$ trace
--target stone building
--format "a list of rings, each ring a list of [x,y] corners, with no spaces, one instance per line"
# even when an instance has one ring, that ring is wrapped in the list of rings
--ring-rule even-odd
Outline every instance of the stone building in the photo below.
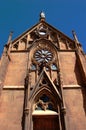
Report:
[[[78,40],[76,35],[74,31],[72,32],[74,38],[73,40],[58,30],[47,23],[45,19],[45,13],[41,12],[39,22],[34,26],[28,30],[12,41],[11,36],[12,38],[12,32],[10,35],[7,43],[4,47],[3,53],[0,62],[0,130],[86,130],[86,72],[86,58],[81,45]]]

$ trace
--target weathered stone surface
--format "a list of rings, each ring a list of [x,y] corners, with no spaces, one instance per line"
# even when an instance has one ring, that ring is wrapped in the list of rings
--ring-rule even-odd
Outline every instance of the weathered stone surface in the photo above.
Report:
[[[6,130],[4,129],[9,130],[9,129],[14,130],[21,130],[22,128],[21,121],[22,123],[23,109],[24,93],[24,91],[20,90],[22,91],[13,90],[15,91],[11,90],[4,90],[2,93],[1,97],[0,98],[0,129],[2,130]]]
[[[69,85],[70,83],[70,85],[77,84],[81,84],[82,80],[81,82],[82,77],[81,77],[79,65],[77,61],[77,56],[76,58],[75,52],[60,52],[59,56],[61,71],[63,80],[63,84],[65,85]]]
[[[86,89],[65,89],[64,92],[64,96],[66,108],[66,118],[67,128],[70,130],[85,130],[86,126],[86,91],[85,93]]]
[[[16,86],[20,85],[18,86],[24,85],[24,79],[26,75],[27,67],[27,55],[29,54],[25,53],[11,53],[11,57],[10,55],[11,59],[11,60],[9,64],[5,78],[5,80],[4,85],[8,85],[13,86],[18,85]]]

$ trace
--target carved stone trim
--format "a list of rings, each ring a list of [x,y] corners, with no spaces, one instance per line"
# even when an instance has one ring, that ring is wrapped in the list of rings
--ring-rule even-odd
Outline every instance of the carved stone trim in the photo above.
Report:
[[[63,85],[63,89],[80,89],[82,87],[79,85]]]
[[[12,89],[23,89],[24,91],[24,86],[4,86],[3,88],[4,90],[9,89],[9,90]]]

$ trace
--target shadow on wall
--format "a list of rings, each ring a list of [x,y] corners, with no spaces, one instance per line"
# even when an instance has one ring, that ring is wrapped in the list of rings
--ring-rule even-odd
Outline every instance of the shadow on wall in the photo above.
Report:
[[[83,106],[85,114],[86,116],[86,86],[84,87],[82,87],[81,92],[82,90],[83,102]]]
[[[77,58],[76,61],[74,70],[76,77],[76,78],[78,85],[82,85],[81,86],[83,85],[83,81],[84,77],[83,79],[83,73],[78,60]]]
[[[85,81],[86,83],[85,79],[81,65],[78,59],[78,57],[75,64],[75,69],[74,70],[76,75],[77,83],[81,86],[82,86],[81,90],[83,99],[83,106],[85,114],[86,116],[86,88]]]

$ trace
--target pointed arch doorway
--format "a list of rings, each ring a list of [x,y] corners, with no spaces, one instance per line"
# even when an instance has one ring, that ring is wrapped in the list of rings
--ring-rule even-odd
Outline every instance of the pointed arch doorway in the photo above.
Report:
[[[35,109],[32,114],[33,122],[33,130],[60,130],[59,116],[59,112],[55,110],[54,106],[54,102],[51,101],[49,97],[44,94],[43,94],[35,105]]]

